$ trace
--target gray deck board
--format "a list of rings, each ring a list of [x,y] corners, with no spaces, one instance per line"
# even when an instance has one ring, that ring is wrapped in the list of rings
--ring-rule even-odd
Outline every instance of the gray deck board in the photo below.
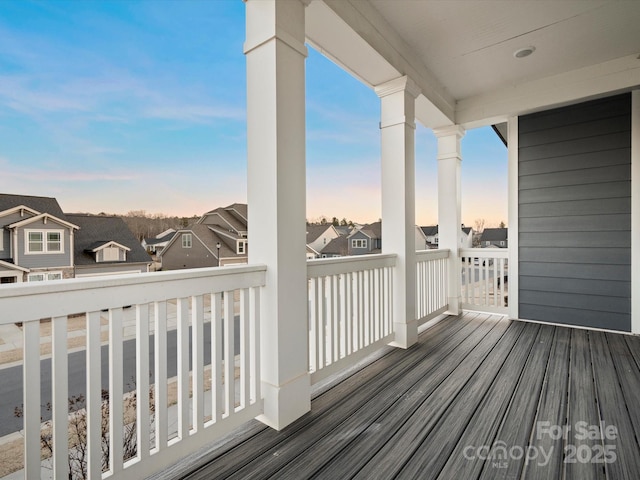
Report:
[[[306,479],[396,478],[527,479],[640,478],[640,412],[636,405],[640,394],[640,338],[614,334],[504,320],[487,314],[469,314],[445,319],[421,335],[418,344],[406,350],[395,349],[317,396],[312,402],[312,411],[281,432],[255,425],[190,466],[194,472],[183,478],[198,479]],[[576,438],[575,423],[598,425],[601,419],[616,427],[619,436],[615,444],[617,458],[615,463],[565,463],[567,447],[584,445],[591,450],[603,445],[603,439],[584,441]],[[552,453],[547,464],[508,457],[506,463],[465,459],[465,447],[493,446],[499,442],[507,448],[541,449]],[[572,427],[565,439],[540,433],[540,422],[552,427]]]

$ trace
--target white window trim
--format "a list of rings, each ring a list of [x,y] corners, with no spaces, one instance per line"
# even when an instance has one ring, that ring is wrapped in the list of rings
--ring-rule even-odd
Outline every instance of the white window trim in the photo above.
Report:
[[[48,272],[36,272],[28,274],[27,278],[27,282],[46,281],[54,281],[63,279],[63,275],[62,271],[52,271]],[[33,277],[39,277],[41,276],[43,280],[34,280]],[[55,276],[60,278],[50,278]]]
[[[354,248],[368,248],[368,243],[367,239],[352,239],[351,244],[353,249]]]
[[[193,242],[193,235],[190,233],[183,233],[181,236],[181,240],[182,248],[184,249],[188,248],[192,248]],[[189,239],[188,244],[187,246],[186,243],[188,243],[184,240]]]
[[[246,254],[246,251],[247,241],[238,241],[237,244],[237,254]]]
[[[24,251],[25,255],[60,254],[65,254],[65,230],[51,229],[24,229]],[[41,233],[43,237],[43,251],[29,251],[29,233]],[[58,233],[60,236],[60,250],[48,251],[48,240],[47,238],[49,233]]]

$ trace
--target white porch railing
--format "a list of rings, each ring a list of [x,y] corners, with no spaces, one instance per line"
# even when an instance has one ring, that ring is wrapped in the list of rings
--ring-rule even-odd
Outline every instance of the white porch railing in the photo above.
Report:
[[[363,255],[363,256],[310,260],[307,263],[309,290],[309,367],[313,384],[357,362],[394,339],[392,314],[393,278],[393,269],[396,259],[396,255]]]
[[[416,252],[416,315],[419,325],[421,325],[443,313],[448,309],[448,278],[449,278],[447,261],[450,255],[450,251],[446,249],[440,249],[436,250],[424,250]]]
[[[462,308],[466,309],[500,313],[508,313],[507,302],[508,288],[508,249],[496,248],[473,248],[460,250],[461,266],[461,290]]]
[[[68,322],[77,320],[75,314],[82,313],[86,319],[86,440],[88,478],[142,478],[164,468],[263,412],[260,388],[259,319],[260,287],[265,284],[265,266],[235,266],[222,269],[214,268],[50,282],[34,285],[4,285],[0,290],[1,324],[22,323],[24,342],[24,478],[41,478],[41,429],[51,429],[53,441],[52,469],[54,478],[68,478],[68,454],[78,447],[70,433],[68,359]],[[52,422],[41,425],[40,319],[50,319],[52,332]],[[123,350],[123,319],[134,314],[135,318],[135,385],[136,403],[126,402],[132,395],[123,393],[123,384],[133,372],[124,373]],[[109,403],[103,401],[101,376],[101,318],[108,318]],[[174,323],[177,330],[177,378],[167,379],[167,322]],[[135,457],[127,459],[123,450],[123,433],[133,422],[137,422]],[[204,343],[211,343],[211,364],[205,366]],[[150,366],[150,338],[153,334],[153,370]],[[205,337],[204,323],[211,322],[211,333]],[[107,468],[103,467],[105,453],[109,459]],[[108,427],[102,421],[105,414],[108,418]]]

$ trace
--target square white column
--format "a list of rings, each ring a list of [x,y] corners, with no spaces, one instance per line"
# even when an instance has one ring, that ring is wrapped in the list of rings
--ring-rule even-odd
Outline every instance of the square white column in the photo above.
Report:
[[[398,256],[393,276],[393,317],[395,336],[394,345],[407,348],[417,342],[417,323],[415,307],[416,291],[415,215],[415,100],[420,92],[415,83],[409,78],[405,76],[376,87],[376,92],[381,99],[381,124],[382,188],[382,253],[393,253]]]
[[[439,248],[451,250],[448,262],[448,300],[449,308],[448,313],[458,315],[461,311],[461,271],[459,258],[461,221],[461,141],[466,131],[460,126],[454,125],[433,130],[437,138],[438,146],[438,226]]]
[[[262,288],[260,302],[261,374],[265,413],[258,419],[277,429],[283,428],[310,410],[310,384],[308,352],[306,242],[305,109],[305,3],[298,0],[246,0],[247,119],[249,263],[267,265],[266,286]]]

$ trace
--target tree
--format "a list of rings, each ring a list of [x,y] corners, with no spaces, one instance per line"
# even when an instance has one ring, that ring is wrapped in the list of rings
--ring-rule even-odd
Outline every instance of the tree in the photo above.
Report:
[[[338,218],[334,216],[332,219],[332,225],[335,226],[339,226],[340,223]]]
[[[506,228],[506,225],[504,221],[501,221],[499,225],[499,228]]]
[[[343,218],[340,222],[340,226],[347,226],[348,224],[347,220],[345,219],[347,218]]]
[[[474,230],[478,233],[482,233],[482,232],[484,229],[485,223],[485,219],[476,219],[474,222],[474,226],[475,226]]]

